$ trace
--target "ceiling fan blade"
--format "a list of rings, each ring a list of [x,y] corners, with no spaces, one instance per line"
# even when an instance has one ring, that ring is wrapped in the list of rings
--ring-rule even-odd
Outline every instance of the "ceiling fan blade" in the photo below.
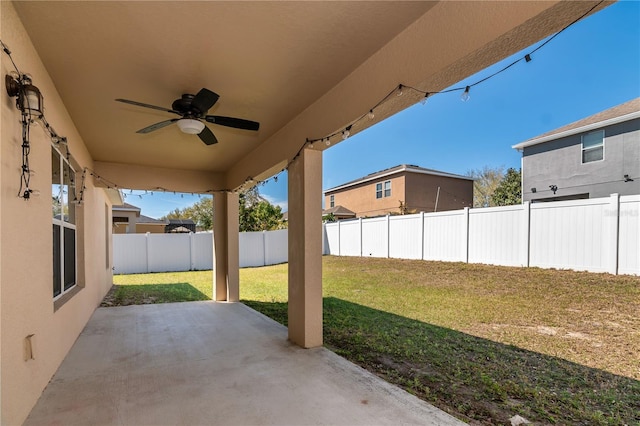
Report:
[[[224,126],[241,129],[247,130],[258,131],[260,124],[257,122],[238,118],[221,116],[208,115],[204,118],[208,122]]]
[[[156,123],[139,130],[135,133],[140,133],[145,134],[159,129],[167,126],[179,120],[179,119],[175,118],[177,119],[172,119]]]
[[[201,140],[207,145],[212,145],[218,143],[217,139],[213,133],[209,128],[205,126],[203,130],[198,135]]]
[[[191,103],[192,107],[196,108],[200,113],[204,114],[216,103],[219,98],[219,95],[203,87],[194,97]]]
[[[116,101],[133,105],[163,111],[176,114],[181,115],[178,111],[173,110],[162,107],[152,105],[139,102],[125,99],[124,99],[119,98],[114,100]]]

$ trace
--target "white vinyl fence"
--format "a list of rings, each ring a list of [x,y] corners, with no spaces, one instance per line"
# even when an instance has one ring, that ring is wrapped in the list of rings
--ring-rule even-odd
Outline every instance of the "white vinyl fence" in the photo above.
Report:
[[[518,205],[514,206],[474,209],[350,220],[324,224],[323,253],[342,256],[362,256],[468,262],[512,266],[528,266],[640,275],[640,196],[620,196],[614,194],[607,198]],[[213,246],[211,233],[190,234],[113,234],[114,273],[118,274],[213,269]],[[261,266],[288,262],[288,230],[239,233],[239,267]]]
[[[198,270],[208,270],[213,268],[213,249],[212,232],[207,233],[175,234],[113,234],[114,274],[120,274]],[[239,261],[240,267],[271,265],[286,262],[288,255],[288,247],[287,230],[277,230],[279,231],[239,233]]]
[[[345,256],[362,256],[468,262],[512,266],[530,266],[640,275],[640,196],[620,196],[614,194],[607,198],[517,205],[513,206],[462,210],[342,221],[325,225],[324,253]]]

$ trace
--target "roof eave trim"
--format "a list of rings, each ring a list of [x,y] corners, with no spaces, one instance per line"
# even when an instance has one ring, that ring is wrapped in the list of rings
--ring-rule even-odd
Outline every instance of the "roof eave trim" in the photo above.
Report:
[[[631,113],[605,120],[571,129],[561,132],[529,140],[512,146],[513,149],[520,150],[535,145],[585,132],[608,126],[617,124],[635,119],[640,118],[640,111],[636,111]]]

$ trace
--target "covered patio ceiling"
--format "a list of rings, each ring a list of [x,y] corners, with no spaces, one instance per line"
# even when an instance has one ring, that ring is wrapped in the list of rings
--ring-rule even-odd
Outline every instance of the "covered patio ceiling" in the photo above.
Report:
[[[454,2],[432,1],[252,2],[16,2],[16,9],[90,153],[98,172],[120,186],[144,189],[160,186],[169,190],[195,192],[238,187],[250,176],[260,180],[285,167],[308,138],[321,138],[343,128],[374,105],[399,83],[436,92],[535,42],[567,25],[598,2]],[[207,147],[197,136],[182,134],[175,124],[145,135],[135,131],[154,123],[176,117],[168,113],[115,102],[114,98],[124,98],[169,108],[184,92],[194,94],[204,86],[220,95],[220,99],[208,113],[257,120],[261,125],[258,133],[209,124],[220,143]],[[352,134],[415,103],[420,97],[410,95],[392,99],[376,110],[375,120],[355,124]],[[313,149],[327,149],[326,144],[315,144]]]

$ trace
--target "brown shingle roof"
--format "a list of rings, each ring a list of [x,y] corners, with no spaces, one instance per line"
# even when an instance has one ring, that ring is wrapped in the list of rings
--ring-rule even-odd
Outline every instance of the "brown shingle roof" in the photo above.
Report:
[[[352,211],[340,205],[327,209],[323,210],[322,214],[325,215],[329,214],[333,214],[336,216],[341,216],[339,217],[346,216],[355,217],[355,213]]]
[[[168,223],[168,222],[169,221],[152,218],[141,214],[137,219],[136,222],[142,224],[153,224],[164,225]]]
[[[627,116],[631,119],[637,118],[634,113],[640,112],[640,97],[639,97],[601,112],[571,123],[540,135],[513,146],[513,148],[520,149],[525,147],[552,140],[555,135],[567,136],[574,133],[570,132],[580,133],[584,128],[602,123],[606,125],[608,121]]]

